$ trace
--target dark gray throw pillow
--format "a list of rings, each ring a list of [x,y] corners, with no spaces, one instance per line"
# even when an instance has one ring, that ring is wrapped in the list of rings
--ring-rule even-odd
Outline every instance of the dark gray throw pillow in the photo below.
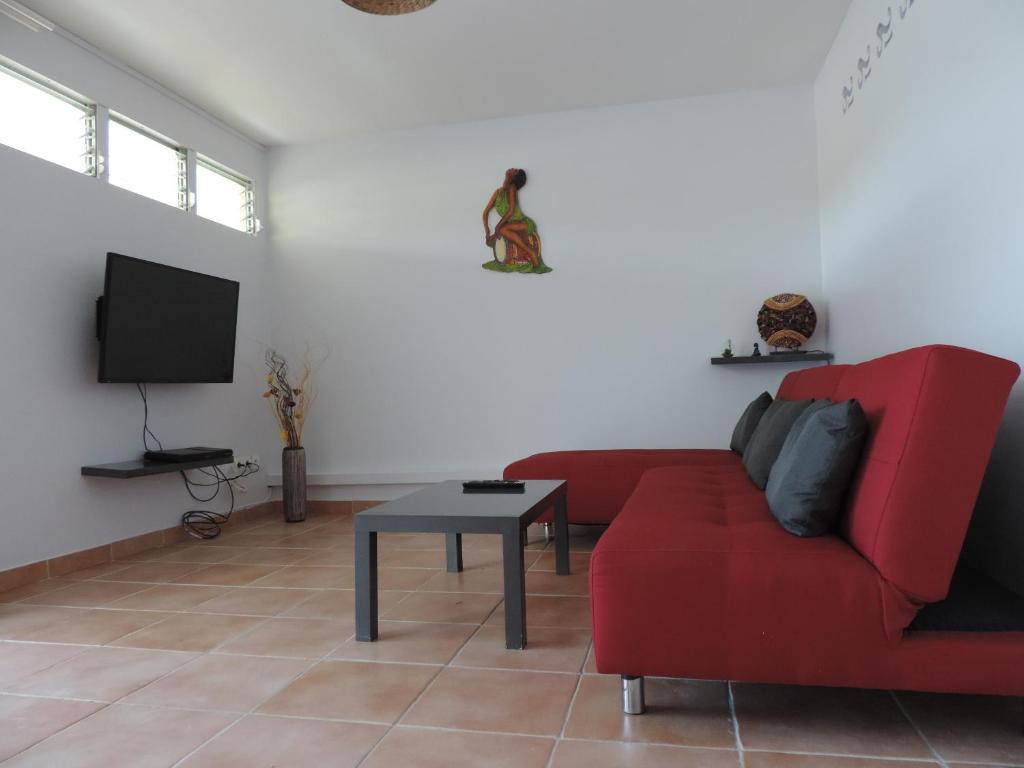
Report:
[[[840,520],[846,494],[858,464],[868,430],[867,420],[861,407],[855,399],[814,410],[793,427],[771,472],[766,491],[767,501],[773,514],[786,531],[802,537],[820,536],[834,529]]]
[[[774,400],[768,392],[764,392],[746,407],[734,429],[729,447],[733,452],[742,455],[761,418]]]
[[[812,404],[813,400],[788,401],[781,399],[775,399],[762,416],[743,453],[743,464],[752,482],[760,489],[765,489],[770,472],[780,452],[791,427],[804,410]]]

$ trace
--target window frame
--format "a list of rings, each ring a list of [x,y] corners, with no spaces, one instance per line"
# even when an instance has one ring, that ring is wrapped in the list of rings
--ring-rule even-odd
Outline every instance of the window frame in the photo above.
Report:
[[[243,188],[243,214],[240,220],[244,228],[240,231],[246,234],[257,235],[261,227],[256,216],[255,197],[255,184],[253,180],[202,154],[196,153],[196,167],[216,173],[231,181],[236,183]]]
[[[10,147],[44,161],[55,164],[77,173],[96,178],[101,172],[98,142],[97,115],[97,104],[76,92],[3,56],[0,56],[0,73],[9,76],[82,111],[83,131],[81,138],[84,170],[74,169],[28,151]]]
[[[133,131],[175,152],[177,157],[177,209],[188,212],[190,195],[188,172],[188,149],[166,136],[143,124],[119,112],[112,110],[108,110],[107,121],[108,121],[107,134],[109,138],[109,124],[115,124]],[[110,166],[110,152],[108,144],[106,165]],[[132,190],[112,184],[131,192]],[[109,170],[106,178],[109,183]]]

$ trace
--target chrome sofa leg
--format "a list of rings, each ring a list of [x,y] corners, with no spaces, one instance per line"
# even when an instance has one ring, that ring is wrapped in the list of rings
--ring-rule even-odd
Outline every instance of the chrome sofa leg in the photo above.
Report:
[[[553,523],[548,522],[542,524],[543,528],[543,532],[544,540],[545,544],[549,544],[552,538],[553,528]]]
[[[634,676],[624,675],[621,677],[622,683],[623,705],[623,713],[631,715],[639,715],[645,713],[644,678],[641,676]]]

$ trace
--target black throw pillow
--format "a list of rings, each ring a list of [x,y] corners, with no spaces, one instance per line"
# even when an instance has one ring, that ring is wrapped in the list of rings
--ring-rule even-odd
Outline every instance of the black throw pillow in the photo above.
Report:
[[[776,398],[762,416],[743,453],[743,464],[752,482],[760,489],[765,489],[769,475],[795,420],[815,401],[811,400],[791,401]]]
[[[746,407],[734,429],[730,444],[730,449],[737,454],[742,455],[761,418],[774,400],[768,392],[764,392]]]
[[[857,468],[868,430],[867,420],[859,403],[854,399],[814,410],[802,423],[795,424],[771,472],[766,491],[769,508],[786,531],[802,537],[820,536],[834,529],[840,520],[847,491]]]

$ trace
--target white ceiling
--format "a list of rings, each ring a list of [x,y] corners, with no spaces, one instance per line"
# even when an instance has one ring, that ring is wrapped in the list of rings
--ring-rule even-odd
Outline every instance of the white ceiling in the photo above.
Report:
[[[22,0],[31,8],[264,144],[298,143],[357,133],[813,82],[851,0],[439,0],[430,8],[408,16],[384,17],[363,14],[336,0]]]

